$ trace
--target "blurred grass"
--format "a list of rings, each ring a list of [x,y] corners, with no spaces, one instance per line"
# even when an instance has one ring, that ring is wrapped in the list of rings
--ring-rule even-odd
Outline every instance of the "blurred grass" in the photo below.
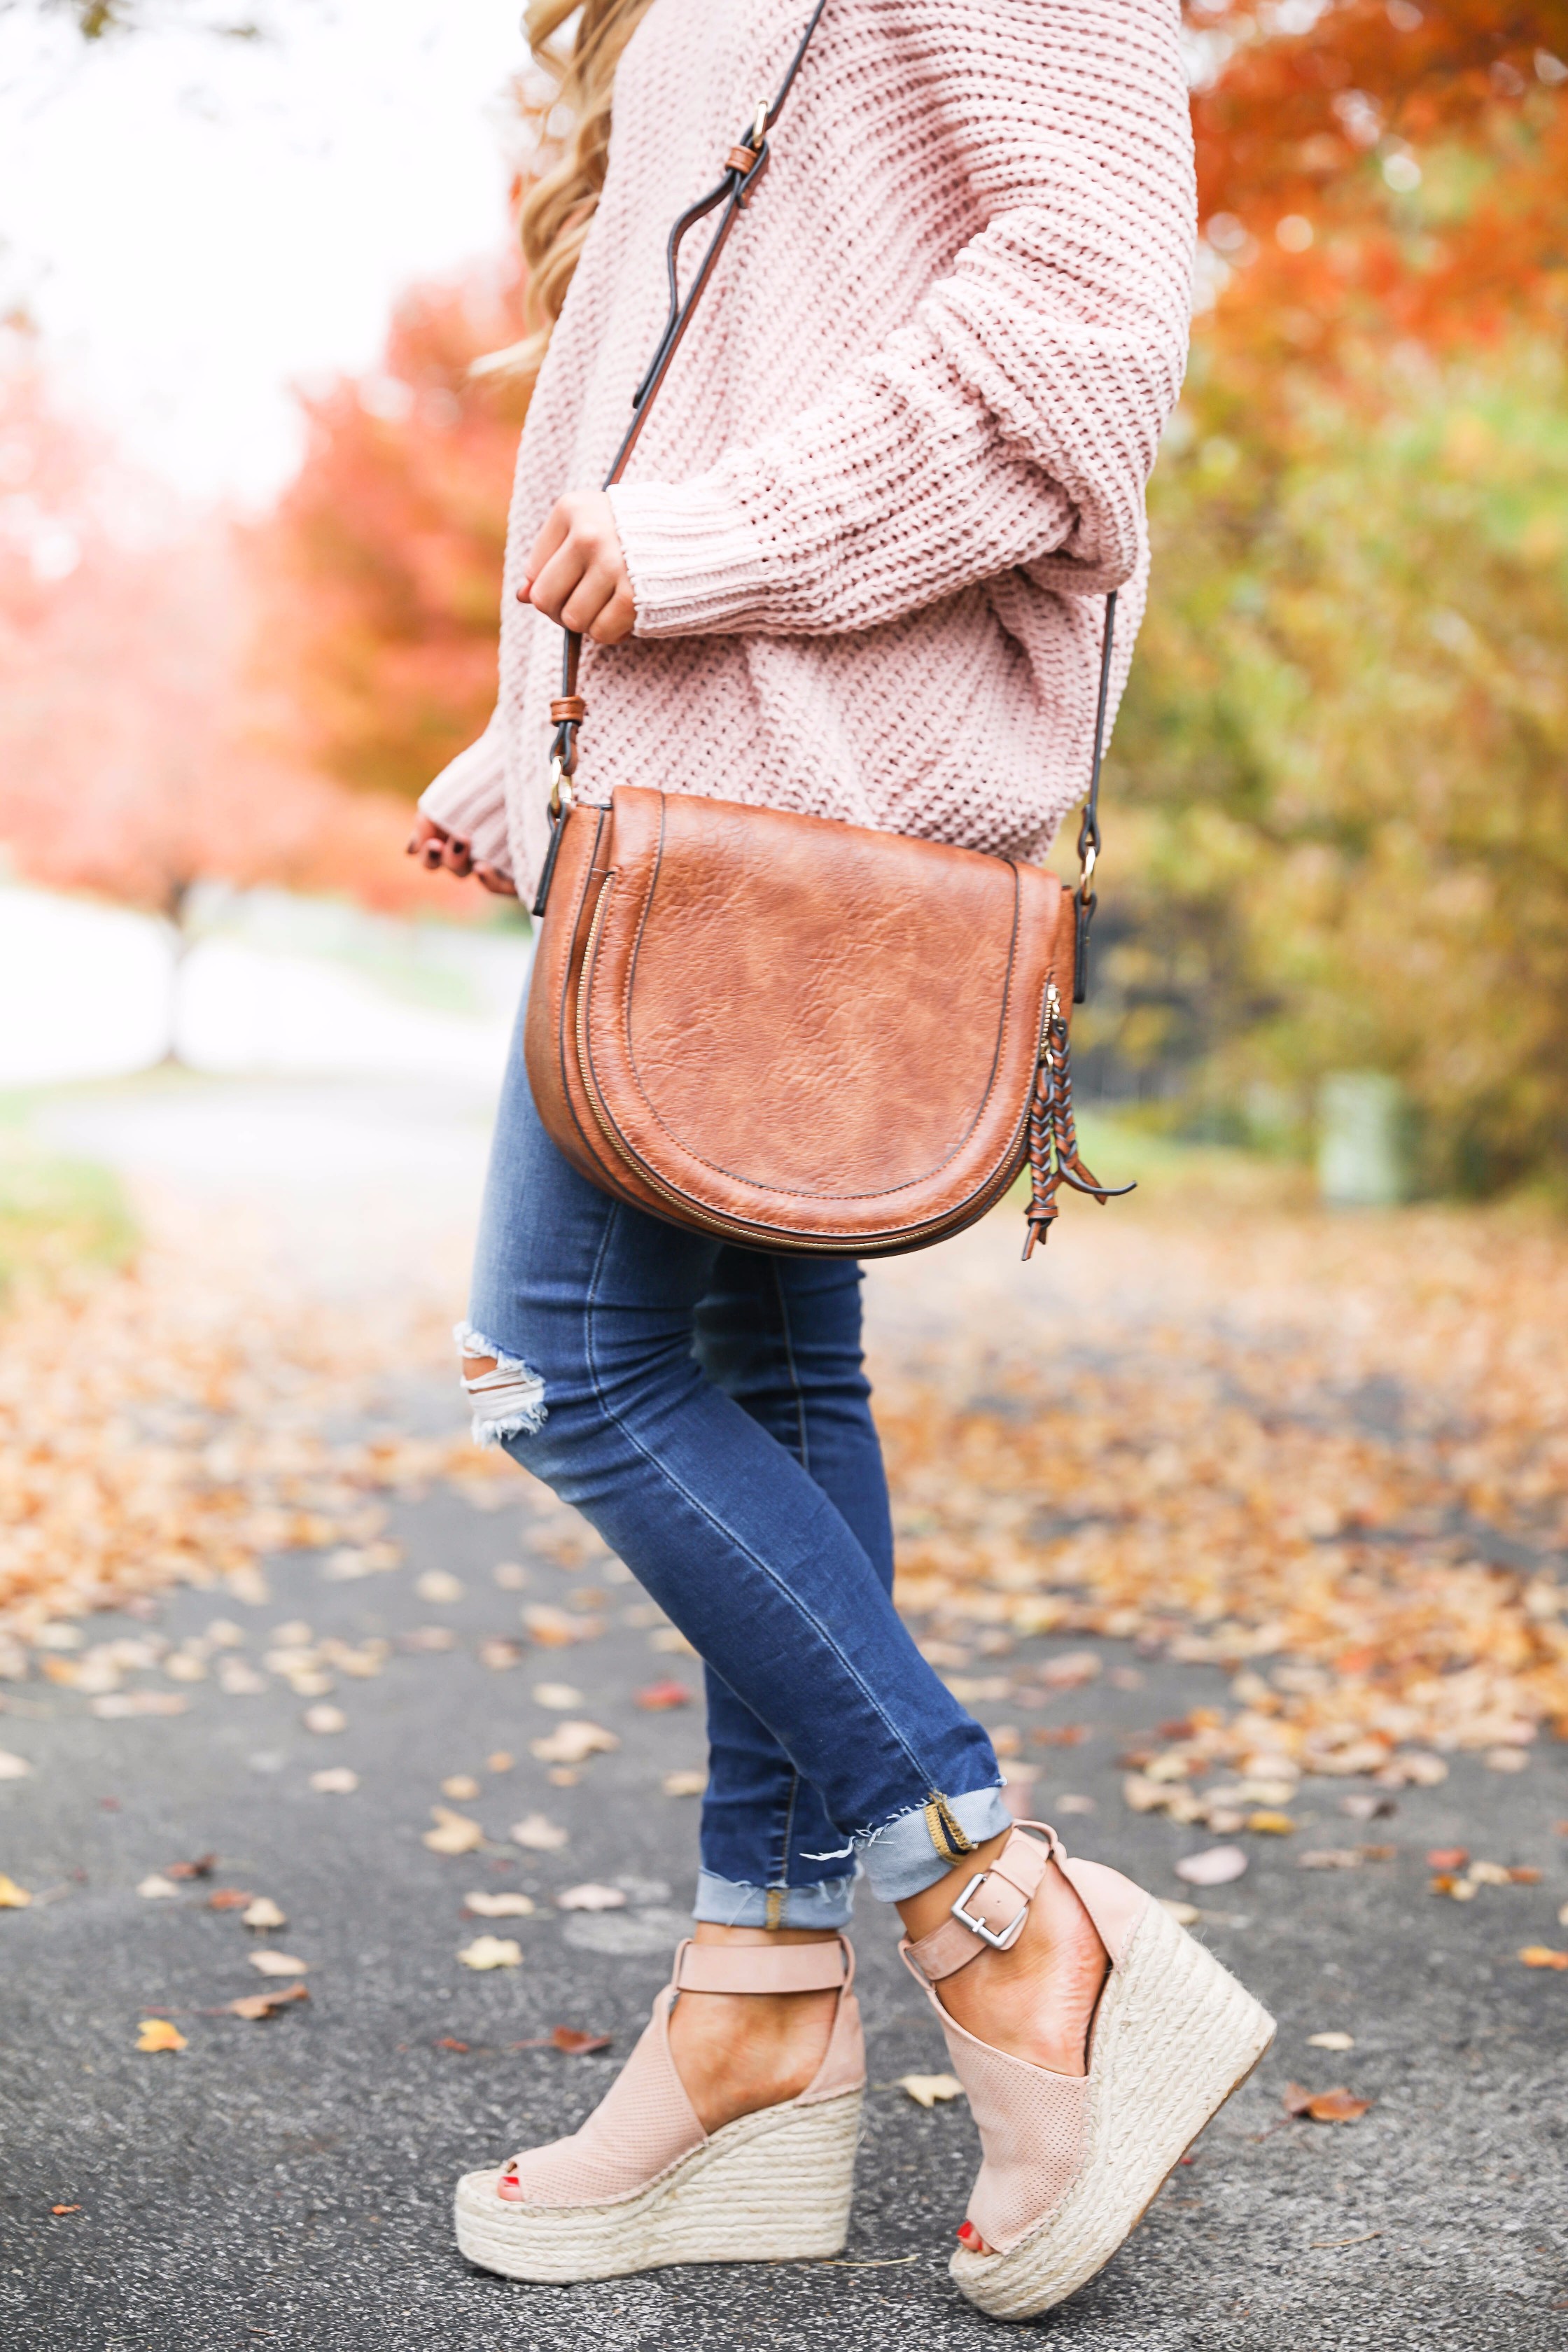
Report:
[[[0,1311],[20,1293],[53,1290],[80,1272],[110,1271],[126,1263],[136,1246],[137,1228],[122,1188],[110,1170],[41,1150],[16,1115],[0,1110]]]

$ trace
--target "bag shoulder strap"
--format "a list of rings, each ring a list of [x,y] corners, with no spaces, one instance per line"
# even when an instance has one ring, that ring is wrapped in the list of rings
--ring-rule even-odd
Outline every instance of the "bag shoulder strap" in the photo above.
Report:
[[[632,416],[601,486],[605,491],[620,480],[732,227],[757,188],[771,155],[769,135],[784,110],[826,6],[826,0],[817,0],[772,100],[759,100],[753,117],[726,154],[721,178],[675,221],[667,244],[668,310],[659,341],[632,399]],[[586,717],[586,702],[578,690],[582,640],[579,633],[563,629],[562,691],[551,703],[552,740],[549,803],[550,840],[531,911],[537,919],[544,914],[567,812],[572,807],[578,731]],[[1101,845],[1098,804],[1110,685],[1116,591],[1107,595],[1099,682],[1091,780],[1079,836],[1080,876],[1075,897],[1076,920],[1075,1003],[1086,994],[1089,926],[1099,901],[1092,879]],[[716,210],[720,219],[684,296],[679,289],[679,256],[689,230]]]

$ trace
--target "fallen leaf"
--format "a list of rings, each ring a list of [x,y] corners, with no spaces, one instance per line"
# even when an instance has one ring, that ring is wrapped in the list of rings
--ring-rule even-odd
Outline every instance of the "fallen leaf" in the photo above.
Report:
[[[522,1652],[517,1643],[502,1636],[487,1636],[479,1644],[478,1654],[480,1664],[489,1671],[500,1672],[511,1670],[521,1662]]]
[[[1531,1945],[1522,1948],[1518,1955],[1523,1964],[1530,1968],[1561,1970],[1568,1970],[1568,1951],[1558,1950],[1542,1945]]]
[[[151,1874],[139,1882],[135,1890],[138,1895],[147,1899],[162,1899],[177,1898],[181,1890],[168,1876],[161,1874]]]
[[[627,1900],[626,1893],[618,1888],[594,1882],[585,1882],[558,1893],[553,1898],[557,1907],[569,1912],[600,1912],[625,1907]]]
[[[1279,1811],[1266,1808],[1254,1811],[1246,1817],[1245,1827],[1254,1832],[1283,1835],[1293,1833],[1297,1823],[1289,1814]]]
[[[1353,2037],[1347,2032],[1341,2031],[1331,2031],[1315,2034],[1308,2037],[1308,2046],[1337,2052],[1348,2051],[1355,2046]]]
[[[28,1907],[33,1900],[33,1895],[5,1874],[0,1874],[0,1908],[18,1908]]]
[[[225,2011],[250,2021],[259,2021],[270,2017],[282,2008],[291,2003],[310,1999],[309,1989],[302,1983],[296,1983],[287,1988],[240,1997],[225,2005]]]
[[[614,1752],[621,1746],[617,1736],[591,1722],[569,1719],[562,1723],[554,1733],[530,1742],[530,1753],[538,1759],[552,1765],[578,1765],[595,1754]]]
[[[1517,1865],[1508,1867],[1507,1877],[1510,1884],[1530,1885],[1540,1884],[1544,1874],[1539,1867],[1531,1865]]]
[[[1202,1915],[1198,1907],[1179,1898],[1159,1898],[1163,1906],[1179,1926],[1187,1927],[1198,1921]]]
[[[1510,1872],[1507,1867],[1486,1860],[1478,1859],[1471,1862],[1467,1874],[1472,1882],[1479,1885],[1502,1886],[1510,1884]]]
[[[90,1711],[97,1718],[111,1720],[145,1717],[174,1717],[186,1712],[187,1701],[176,1694],[145,1690],[112,1693],[94,1697],[89,1701]]]
[[[457,1774],[445,1779],[440,1785],[443,1795],[455,1801],[470,1801],[479,1797],[481,1793],[480,1783],[472,1776],[466,1774]]]
[[[248,1955],[250,1966],[260,1973],[270,1976],[301,1976],[308,1972],[310,1964],[297,1958],[270,1949],[264,1949]]]
[[[331,1767],[314,1770],[310,1776],[310,1784],[312,1790],[321,1793],[353,1793],[360,1785],[358,1774],[348,1767]]]
[[[458,1958],[464,1966],[475,1970],[486,1970],[521,1966],[522,1956],[521,1947],[514,1939],[486,1935],[479,1937],[458,1951]]]
[[[501,1590],[515,1591],[526,1589],[530,1581],[529,1571],[521,1562],[506,1561],[498,1564],[492,1571],[493,1581]]]
[[[206,1897],[206,1907],[221,1911],[238,1909],[243,1910],[253,1904],[255,1898],[250,1891],[233,1888],[216,1888]]]
[[[11,1751],[0,1749],[0,1780],[8,1780],[31,1776],[35,1768],[27,1759]]]
[[[1038,1669],[1037,1680],[1047,1688],[1059,1689],[1078,1687],[1098,1677],[1101,1671],[1101,1661],[1098,1654],[1087,1650],[1061,1654],[1044,1663]]]
[[[1089,1726],[1074,1723],[1067,1725],[1032,1727],[1030,1734],[1031,1741],[1041,1746],[1067,1748],[1081,1744],[1089,1736]]]
[[[949,2101],[963,2095],[963,2085],[956,2077],[949,2074],[909,2074],[897,2079],[896,2086],[903,2090],[910,2098],[926,2109],[931,2109],[937,2103]]]
[[[566,1829],[550,1821],[547,1817],[536,1812],[529,1814],[510,1828],[509,1835],[512,1843],[527,1851],[555,1852],[565,1846],[570,1838]]]
[[[1395,1801],[1390,1796],[1375,1796],[1369,1793],[1353,1792],[1340,1799],[1340,1810],[1350,1818],[1364,1822],[1393,1816],[1398,1811]]]
[[[79,2212],[82,2209],[80,2205],[74,2205],[56,2204],[51,2207],[51,2213],[56,2216],[62,2216]]]
[[[1369,2110],[1373,2102],[1355,2095],[1342,2085],[1320,2093],[1314,2093],[1294,2082],[1288,2084],[1282,2096],[1282,2103],[1288,2115],[1293,2117],[1306,2116],[1316,2121],[1329,2123],[1355,2122]]]
[[[552,2029],[550,2040],[555,2048],[566,2054],[584,2055],[598,2052],[611,2046],[613,2036],[606,2034],[595,2034],[580,2030],[558,2025]]]
[[[646,1686],[635,1693],[635,1703],[639,1708],[648,1711],[665,1711],[689,1705],[694,1695],[689,1687],[673,1680],[663,1680]]]
[[[430,1570],[421,1574],[416,1580],[415,1591],[421,1600],[437,1605],[456,1603],[463,1599],[466,1588],[458,1578],[442,1570]]]
[[[562,1647],[594,1639],[603,1631],[603,1620],[592,1617],[576,1615],[553,1604],[526,1604],[521,1612],[521,1622],[536,1645],[543,1647]]]
[[[1297,1866],[1303,1869],[1353,1869],[1361,1866],[1363,1857],[1359,1848],[1346,1849],[1315,1849],[1304,1851],[1297,1856]]]
[[[209,1853],[193,1860],[175,1862],[164,1866],[163,1874],[170,1880],[187,1881],[210,1875],[216,1867],[218,1858],[216,1853]]]
[[[452,1650],[457,1644],[457,1634],[450,1627],[436,1625],[416,1628],[398,1638],[398,1646],[409,1652],[437,1654]]]
[[[324,1736],[342,1733],[347,1727],[347,1717],[341,1708],[330,1704],[316,1704],[307,1708],[302,1717],[304,1727],[312,1733]]]
[[[1337,2086],[1309,2099],[1304,2112],[1314,2121],[1328,2123],[1351,2123],[1358,2120],[1369,2111],[1373,2102],[1370,2099],[1359,2097],[1343,2086]]]
[[[1469,1851],[1462,1846],[1429,1849],[1426,1857],[1427,1865],[1435,1871],[1448,1872],[1462,1869],[1469,1862]]]
[[[490,1892],[471,1892],[464,1897],[464,1909],[475,1916],[490,1918],[528,1916],[535,1913],[536,1906],[527,1895],[512,1891]]]
[[[141,2021],[136,2047],[140,2053],[176,2052],[187,2047],[186,2038],[169,2021],[160,2018],[150,2018]]]
[[[1205,1849],[1179,1860],[1174,1865],[1175,1874],[1189,1884],[1207,1887],[1231,1883],[1245,1874],[1248,1866],[1248,1858],[1241,1848],[1231,1845],[1223,1845]]]
[[[1479,1891],[1477,1883],[1467,1877],[1462,1878],[1452,1873],[1438,1873],[1429,1880],[1429,1892],[1461,1902],[1474,1900]]]
[[[1519,1773],[1527,1769],[1530,1760],[1529,1756],[1522,1748],[1509,1746],[1495,1746],[1485,1750],[1480,1760],[1490,1770],[1506,1773]]]
[[[1568,1927],[1568,1903],[1564,1903],[1559,1909],[1557,1916],[1558,1924]]]
[[[584,1694],[574,1686],[563,1683],[546,1682],[532,1685],[531,1696],[536,1703],[549,1709],[563,1712],[584,1704]]]
[[[699,1797],[704,1794],[707,1785],[708,1776],[705,1770],[693,1768],[675,1769],[662,1776],[661,1791],[668,1796],[679,1798]]]
[[[1068,1793],[1055,1799],[1053,1810],[1068,1815],[1079,1815],[1092,1813],[1096,1809],[1095,1800],[1086,1795]]]
[[[287,1927],[287,1918],[276,1902],[266,1896],[260,1896],[252,1902],[243,1914],[243,1926],[253,1930],[275,1930]]]
[[[490,1754],[486,1759],[486,1769],[494,1774],[502,1774],[514,1769],[515,1759],[510,1751],[498,1750]]]
[[[443,2049],[460,2054],[468,2054],[470,2045],[465,2042],[451,2036],[445,2036],[438,2039],[435,2045],[437,2049]]]
[[[423,1833],[423,1842],[430,1851],[448,1856],[459,1856],[474,1851],[484,1844],[484,1832],[478,1822],[444,1806],[433,1806],[430,1811],[438,1826]]]

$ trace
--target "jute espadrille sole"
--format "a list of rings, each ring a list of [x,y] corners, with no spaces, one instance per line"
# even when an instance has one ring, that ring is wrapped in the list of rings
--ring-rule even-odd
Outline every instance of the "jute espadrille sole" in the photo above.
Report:
[[[857,2090],[807,2105],[762,2111],[726,2126],[632,2197],[600,2205],[547,2208],[503,2201],[496,2194],[499,2168],[475,2171],[461,2178],[456,2195],[456,2230],[460,2252],[484,2270],[536,2283],[572,2283],[616,2276],[669,2264],[820,2259],[840,2252],[847,2236],[863,2094]]]
[[[952,2258],[950,2273],[969,2300],[993,2317],[1023,2319],[1059,2303],[1098,2273],[1124,2242],[1189,2144],[1256,2066],[1274,2038],[1274,2019],[1152,1899],[1138,1921],[1123,1959],[1108,1982],[1094,2029],[1083,2165],[1066,2197],[1037,2228],[1005,2252],[980,2255],[961,2248]]]

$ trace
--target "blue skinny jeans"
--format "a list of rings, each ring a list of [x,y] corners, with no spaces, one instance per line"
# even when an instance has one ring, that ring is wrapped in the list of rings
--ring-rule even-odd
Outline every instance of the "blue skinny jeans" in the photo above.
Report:
[[[975,1844],[1010,1826],[992,1743],[922,1657],[892,1605],[892,1539],[885,1475],[862,1365],[860,1268],[849,1259],[771,1255],[687,1232],[610,1198],[576,1174],[542,1129],[528,1085],[519,1028],[502,1089],[476,1257],[464,1352],[498,1358],[493,1381],[472,1390],[477,1436],[505,1450],[587,1518],[703,1657],[710,1750],[695,1917],[736,1926],[833,1927],[847,1922],[858,1866],[877,1898],[896,1902],[936,1882]]]

